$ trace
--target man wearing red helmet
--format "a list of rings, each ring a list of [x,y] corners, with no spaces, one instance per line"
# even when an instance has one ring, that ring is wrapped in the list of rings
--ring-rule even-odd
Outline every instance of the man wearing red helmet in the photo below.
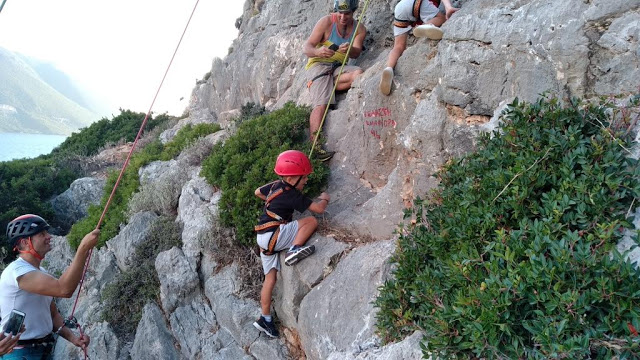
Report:
[[[282,179],[262,186],[255,190],[255,195],[265,201],[264,211],[255,229],[257,233],[257,242],[261,250],[261,257],[265,278],[261,293],[261,305],[262,315],[253,325],[275,339],[279,334],[270,314],[272,292],[275,285],[280,265],[279,252],[288,249],[285,259],[285,265],[292,265],[309,256],[315,251],[315,247],[304,245],[315,231],[318,225],[316,218],[311,216],[292,221],[293,211],[303,212],[307,210],[319,214],[323,213],[328,205],[330,198],[329,194],[322,192],[316,202],[305,196],[302,191],[312,170],[311,163],[305,154],[296,150],[288,150],[278,156],[274,170]]]
[[[64,326],[64,320],[53,301],[53,297],[71,298],[81,278],[83,268],[90,249],[97,245],[99,230],[95,230],[85,236],[78,247],[76,254],[70,265],[58,279],[50,275],[39,265],[51,248],[51,236],[48,232],[49,224],[38,215],[27,214],[14,219],[8,224],[6,234],[11,248],[19,254],[18,258],[7,266],[0,276],[0,315],[2,319],[1,326],[3,330],[13,309],[23,312],[25,329],[11,354],[5,355],[1,359],[50,359],[54,341],[53,332],[79,347],[85,349],[91,339],[86,335],[78,336]]]

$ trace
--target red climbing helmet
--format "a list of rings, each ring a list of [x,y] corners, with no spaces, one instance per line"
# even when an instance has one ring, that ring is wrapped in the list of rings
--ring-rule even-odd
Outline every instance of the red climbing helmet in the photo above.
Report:
[[[279,176],[302,176],[310,174],[313,170],[310,162],[307,156],[303,152],[296,150],[288,150],[281,153],[277,158],[274,170]]]
[[[7,226],[6,235],[9,243],[13,248],[18,239],[28,237],[39,233],[50,228],[49,224],[41,217],[31,214],[25,214],[13,219]]]

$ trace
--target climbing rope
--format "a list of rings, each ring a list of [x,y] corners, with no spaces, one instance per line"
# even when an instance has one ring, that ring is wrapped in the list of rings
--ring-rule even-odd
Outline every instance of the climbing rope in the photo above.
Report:
[[[1,4],[0,5],[0,12],[1,12],[7,0],[3,0]]]
[[[353,42],[357,34],[357,31],[368,6],[369,0],[366,0],[362,11],[360,15],[349,44],[347,51],[343,60],[337,77],[334,83],[334,87],[333,88],[318,129],[316,132],[314,140],[309,154],[309,158],[311,158],[317,142],[320,133],[322,128],[331,103],[333,101],[339,80],[342,73],[345,65],[349,57],[349,53],[352,47]]]
[[[117,188],[130,161],[131,157],[142,134],[156,100],[161,89],[178,50],[195,12],[199,2],[199,0],[197,0],[185,26],[182,34],[177,44],[173,54],[155,94],[155,95],[142,123],[136,137],[115,183],[98,222],[95,229],[99,229],[103,221]],[[72,328],[76,326],[79,330],[82,337],[84,334],[82,328],[78,323],[74,316],[76,308],[78,303],[80,292],[82,288],[91,258],[94,249],[91,249],[86,260],[75,301],[70,315],[65,322],[65,324],[69,324]],[[84,347],[84,351],[85,359],[88,359],[88,347]]]

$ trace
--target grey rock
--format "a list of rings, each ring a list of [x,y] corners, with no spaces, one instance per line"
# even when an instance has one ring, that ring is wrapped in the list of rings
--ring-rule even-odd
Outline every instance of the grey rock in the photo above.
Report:
[[[89,359],[118,359],[121,355],[121,349],[123,345],[114,333],[108,323],[104,322],[99,322],[86,327],[84,330],[91,340],[88,350]],[[64,339],[59,338],[56,344],[53,356],[54,359],[66,359],[81,360],[85,359],[83,351]]]
[[[279,274],[274,293],[274,299],[273,304],[279,320],[284,326],[296,328],[300,304],[305,295],[315,286],[331,273],[341,254],[346,250],[348,246],[330,237],[314,236],[306,245],[315,245],[316,251],[314,254],[303,261],[293,266],[288,266],[284,265],[285,252],[280,253],[280,259],[283,266]]]
[[[179,343],[182,355],[188,359],[211,358],[221,348],[215,342],[218,329],[218,325],[215,319],[215,315],[201,297],[193,300],[190,304],[177,308],[170,317],[171,330]]]
[[[130,263],[136,248],[147,239],[152,224],[158,217],[154,212],[142,212],[133,215],[129,220],[129,223],[113,238],[106,242],[106,247],[114,253],[119,268],[124,271],[128,269],[132,265]]]
[[[325,359],[333,352],[351,351],[375,340],[375,316],[377,312],[372,303],[377,295],[379,286],[389,277],[391,266],[388,261],[395,248],[395,241],[378,241],[354,250],[340,262],[334,271],[320,284],[313,288],[302,301],[298,321],[300,339],[308,359]],[[327,300],[329,299],[340,299],[339,303]]]
[[[260,336],[259,331],[252,325],[259,315],[260,311],[260,306],[256,301],[247,299],[238,298],[235,294],[240,291],[240,281],[237,275],[237,265],[233,264],[224,268],[217,274],[209,278],[205,284],[205,294],[209,301],[212,309],[220,326],[229,331],[238,345],[242,347],[249,346]]]
[[[420,347],[420,343],[424,335],[423,333],[416,331],[411,335],[399,342],[386,345],[382,347],[377,347],[373,349],[369,349],[364,351],[350,352],[335,352],[330,354],[327,360],[373,360],[420,359],[424,358]]]
[[[164,317],[159,307],[154,303],[150,303],[144,306],[142,317],[137,329],[131,353],[132,358],[141,360],[162,359],[171,360],[183,358],[174,345],[176,341],[172,336],[166,325]]]
[[[97,178],[86,177],[74,180],[66,191],[52,199],[51,203],[55,216],[56,221],[64,233],[68,232],[71,227],[74,223],[88,215],[88,209],[90,205],[95,205],[99,204],[102,197],[106,180]]]
[[[182,237],[184,254],[189,258],[194,268],[199,260],[203,245],[207,244],[214,249],[217,247],[213,238],[216,233],[217,216],[218,212],[217,204],[221,196],[220,192],[215,190],[208,184],[204,178],[196,175],[183,186],[178,207],[178,215],[176,221],[180,222],[183,226]]]
[[[198,275],[190,265],[188,260],[185,256],[181,249],[174,247],[172,249],[162,252],[156,257],[155,264],[156,271],[160,282],[160,297],[162,305],[165,312],[170,313],[174,311],[177,306],[187,303],[192,299],[200,294],[199,280]]]

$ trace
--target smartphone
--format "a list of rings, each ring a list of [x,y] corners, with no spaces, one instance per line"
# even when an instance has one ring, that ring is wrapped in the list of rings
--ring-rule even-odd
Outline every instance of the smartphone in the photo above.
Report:
[[[328,48],[334,51],[336,51],[340,48],[339,47],[337,44],[333,43],[328,47]]]
[[[23,312],[13,309],[3,331],[7,335],[11,334],[15,336],[19,333],[22,327],[24,321],[25,315]]]

